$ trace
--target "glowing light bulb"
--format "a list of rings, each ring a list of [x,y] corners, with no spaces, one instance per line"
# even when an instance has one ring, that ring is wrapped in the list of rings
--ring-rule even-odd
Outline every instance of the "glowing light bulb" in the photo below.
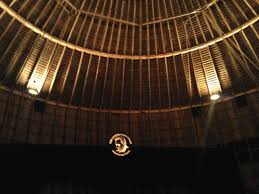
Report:
[[[211,95],[210,99],[214,101],[219,99],[220,97],[220,95],[218,94],[215,94]]]
[[[30,88],[28,88],[28,92],[33,95],[38,95],[39,93],[36,89]]]

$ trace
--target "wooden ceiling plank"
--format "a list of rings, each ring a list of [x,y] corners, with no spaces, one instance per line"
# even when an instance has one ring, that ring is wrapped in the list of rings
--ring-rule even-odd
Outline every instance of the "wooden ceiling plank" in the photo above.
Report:
[[[88,107],[92,107],[93,105],[94,98],[95,96],[96,84],[99,72],[99,69],[101,58],[100,56],[98,57],[97,68],[94,81],[94,85],[92,94],[90,102],[90,106]],[[96,32],[97,32],[94,38],[93,47],[94,50],[95,46],[97,39],[100,28],[102,21],[102,20],[101,18],[98,22],[97,28]],[[101,14],[105,13],[104,12],[104,8],[106,7],[107,0],[106,0],[102,8],[102,10]],[[101,50],[102,52],[102,47]]]
[[[67,69],[65,73],[65,76],[63,81],[61,87],[59,94],[58,101],[62,100],[61,99],[61,97],[63,93],[66,82],[68,77],[68,73],[69,73],[72,62],[72,59],[75,52],[75,50],[72,50],[72,52],[69,62]],[[68,40],[70,40],[70,38],[71,38],[77,23],[80,17],[80,15],[77,15],[75,21],[76,22],[74,22],[68,37]],[[86,0],[84,0],[84,1],[81,6],[82,8],[86,2]],[[79,36],[77,36],[76,43],[78,42],[79,38]],[[81,28],[82,30],[82,25]]]
[[[1,56],[0,59],[0,63],[2,60],[9,51],[14,42],[17,38],[23,28],[23,25],[21,25],[18,30],[14,37],[9,44],[9,45],[5,51]],[[12,18],[8,25],[7,26],[1,34],[0,37],[0,41],[2,41],[2,39],[10,29],[11,26],[13,26],[15,19],[16,18]],[[40,1],[37,1],[37,2],[34,7],[30,10],[26,18],[24,19],[28,19],[33,13],[35,8],[36,8]],[[22,6],[18,11],[17,13],[20,14],[20,13],[26,6],[29,2],[29,0],[26,0],[24,4]]]
[[[39,34],[34,42],[34,45],[31,50],[29,55],[27,57],[22,66],[22,67],[16,77],[16,85],[19,81],[23,76],[23,72],[26,71],[27,62],[29,59],[35,48],[35,44],[39,41],[41,37],[40,38]],[[35,22],[34,25],[37,25],[39,21],[40,22],[39,18],[41,18],[44,14],[46,10],[50,8],[50,6],[49,1],[44,8],[44,9],[40,14],[38,18]],[[37,4],[41,1],[38,1],[35,5],[30,11],[26,19],[29,18],[34,12],[36,8],[37,10]],[[48,17],[46,21],[43,25],[42,29],[46,28],[46,27],[49,22],[51,17]],[[43,50],[45,46],[44,46],[47,41],[45,39],[41,49]],[[30,74],[29,79],[26,84],[26,85],[28,84],[30,79],[32,75],[34,70],[33,70],[31,72],[31,76]],[[36,62],[33,69],[35,69],[35,68],[37,65],[38,61],[36,61]],[[39,54],[38,59],[40,58],[41,54]],[[53,11],[51,15],[54,13]],[[57,8],[56,6],[55,8]]]
[[[109,58],[106,58],[105,73],[104,83],[103,85],[101,98],[100,109],[102,109],[103,103],[104,102],[105,90],[107,82],[108,67],[109,65]],[[102,44],[101,49],[103,49],[105,41],[107,37],[107,32],[109,27],[109,23],[111,22],[107,21],[106,20],[105,33]],[[109,11],[108,15],[110,16],[112,11],[112,6],[114,2],[114,0],[111,0],[110,4]],[[109,53],[110,51],[109,49],[111,48],[109,45],[108,50]],[[113,23],[113,29],[114,27],[114,21]],[[111,38],[111,35],[110,36]]]
[[[122,76],[121,92],[120,101],[120,109],[122,109],[123,103],[124,92],[125,84],[125,66],[126,60],[124,59],[123,61]],[[128,45],[127,44],[128,35],[129,25],[126,25],[125,35],[123,47],[123,53],[126,54],[126,50]],[[127,14],[126,19],[129,20],[130,10],[130,1],[128,1],[127,8],[128,8],[127,10]],[[126,5],[126,2],[125,3]]]
[[[210,92],[210,96],[211,95],[215,93],[221,93],[222,91],[222,90],[218,77],[215,66],[215,64],[212,59],[211,53],[209,47],[207,47],[203,49],[201,50],[205,51],[206,48],[206,51],[208,55],[207,58],[209,60],[209,64],[204,64],[203,62],[203,67],[205,67],[205,70],[204,70],[207,82],[208,88]],[[205,41],[206,42],[208,41],[201,26],[200,20],[198,20],[198,17],[195,17],[199,26],[200,30]],[[213,81],[217,83],[216,84],[212,84],[208,77],[212,77]],[[212,71],[211,72],[209,75],[208,70]],[[192,1],[191,3],[192,7],[193,7]],[[205,57],[203,54],[203,58]]]
[[[121,72],[117,72],[117,67],[119,59],[117,59],[116,61],[115,59],[114,75],[113,74],[112,88],[112,92],[111,96],[110,105],[109,107],[112,107],[114,103],[114,91],[116,79],[116,74]],[[122,38],[121,33],[122,24],[120,23],[119,22],[118,32],[115,43],[116,43],[115,52],[117,55],[119,51],[120,38]],[[124,5],[126,4],[122,3],[120,10],[121,9],[120,15],[120,19],[122,19],[124,12]],[[115,10],[119,9],[117,5],[117,9]],[[119,12],[117,11],[116,11],[117,13]]]

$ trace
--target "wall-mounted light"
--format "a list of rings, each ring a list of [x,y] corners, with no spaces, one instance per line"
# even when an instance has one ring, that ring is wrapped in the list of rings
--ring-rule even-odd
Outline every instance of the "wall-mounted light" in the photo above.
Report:
[[[39,79],[31,79],[33,78],[32,76],[28,83],[27,88],[29,94],[34,95],[38,95],[40,92],[40,84],[41,84]]]
[[[220,95],[218,94],[214,94],[210,96],[210,99],[214,101],[219,99],[220,97]]]
[[[33,88],[28,88],[28,90],[29,94],[34,95],[38,95],[39,93],[37,89]]]

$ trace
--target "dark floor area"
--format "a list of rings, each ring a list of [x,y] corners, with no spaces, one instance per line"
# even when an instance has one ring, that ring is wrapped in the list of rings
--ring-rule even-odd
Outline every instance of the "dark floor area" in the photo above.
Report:
[[[1,175],[4,180],[5,193],[53,193],[57,194],[74,193],[78,194],[91,193],[162,193],[218,193],[232,193],[239,194],[243,193],[242,183],[237,165],[232,153],[225,149],[220,148],[202,149],[187,149],[165,148],[139,147],[134,147],[130,155],[123,158],[115,156],[108,147],[70,146],[28,145],[0,145],[1,163]]]

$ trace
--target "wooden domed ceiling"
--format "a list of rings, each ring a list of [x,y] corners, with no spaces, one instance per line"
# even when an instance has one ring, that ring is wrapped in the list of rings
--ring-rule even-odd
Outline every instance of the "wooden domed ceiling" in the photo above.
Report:
[[[259,15],[259,0],[253,0],[47,0],[1,0],[0,5],[0,75],[1,87],[6,89],[24,93],[30,88],[39,92],[38,97],[49,102],[109,111],[116,110],[159,110],[192,106],[207,102],[210,96],[217,93],[226,98],[257,89],[257,80],[259,76]]]

